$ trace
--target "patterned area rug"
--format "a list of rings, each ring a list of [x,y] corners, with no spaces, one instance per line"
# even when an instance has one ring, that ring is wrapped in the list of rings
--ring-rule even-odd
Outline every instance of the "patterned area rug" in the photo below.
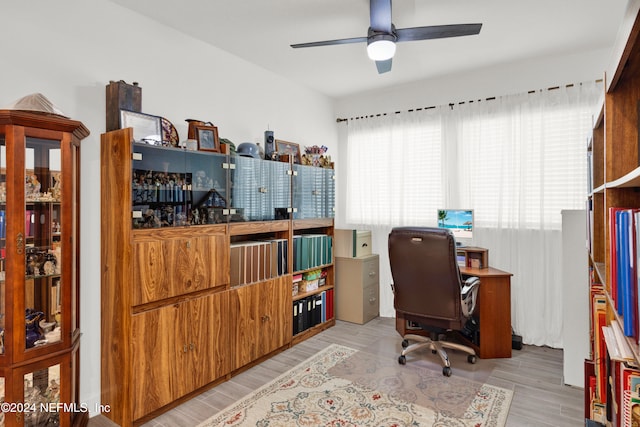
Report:
[[[334,344],[290,370],[243,399],[227,408],[203,423],[198,427],[231,426],[285,427],[298,426],[453,426],[457,427],[504,426],[512,397],[512,391],[455,377],[448,378],[430,369],[411,369],[408,364],[404,366],[396,366],[371,354]]]

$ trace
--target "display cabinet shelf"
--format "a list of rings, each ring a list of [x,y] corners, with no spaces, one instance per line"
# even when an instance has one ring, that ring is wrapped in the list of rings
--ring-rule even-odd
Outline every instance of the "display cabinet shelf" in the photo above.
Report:
[[[312,291],[308,291],[299,293],[297,295],[293,296],[293,301],[296,301],[304,298],[308,296],[314,295],[334,288],[334,285],[323,285]]]

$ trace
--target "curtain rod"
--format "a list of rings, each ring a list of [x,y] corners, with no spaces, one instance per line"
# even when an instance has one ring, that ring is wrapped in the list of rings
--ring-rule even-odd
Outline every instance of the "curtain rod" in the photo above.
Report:
[[[397,111],[390,113],[380,113],[362,116],[347,118],[336,118],[336,123],[347,122],[350,120],[366,119],[369,118],[385,116],[388,114],[399,114],[405,112],[412,112],[433,109],[437,106],[430,106],[428,107],[422,107],[410,109],[403,111]],[[462,105],[468,103],[496,100],[496,96],[483,99],[479,99],[476,101],[472,100],[446,104],[450,107],[451,111],[455,105]],[[530,94],[545,90],[549,91],[558,89],[562,86],[556,86],[545,89],[535,90],[531,90],[526,93]],[[567,88],[576,86],[572,83],[563,86]],[[595,82],[599,83],[603,81],[603,79],[596,79]],[[581,85],[582,83],[577,84]]]

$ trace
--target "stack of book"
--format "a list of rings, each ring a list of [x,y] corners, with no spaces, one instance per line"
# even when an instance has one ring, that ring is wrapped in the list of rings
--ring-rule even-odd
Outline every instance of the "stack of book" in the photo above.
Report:
[[[333,318],[334,314],[333,299],[333,289],[328,289],[317,294],[311,295],[293,302],[293,335],[296,335],[306,330]]]
[[[611,284],[610,295],[615,305],[616,311],[622,318],[622,327],[625,336],[632,337],[635,343],[640,343],[639,310],[640,268],[638,268],[639,257],[637,249],[640,245],[640,209],[609,208],[609,222],[611,265]]]
[[[303,235],[297,235],[293,237],[294,271],[301,271],[332,263],[332,236],[321,234],[307,234]]]
[[[286,274],[288,273],[288,243],[287,239],[273,239],[258,241],[246,241],[230,244],[230,285],[234,286],[261,281]]]

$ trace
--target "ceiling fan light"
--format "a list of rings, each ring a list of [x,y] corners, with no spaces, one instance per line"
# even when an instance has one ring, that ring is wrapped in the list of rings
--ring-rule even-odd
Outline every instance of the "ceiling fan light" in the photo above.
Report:
[[[396,49],[396,45],[394,41],[386,38],[382,38],[369,42],[367,48],[367,52],[370,59],[376,61],[384,61],[389,59],[393,57],[395,53]]]

